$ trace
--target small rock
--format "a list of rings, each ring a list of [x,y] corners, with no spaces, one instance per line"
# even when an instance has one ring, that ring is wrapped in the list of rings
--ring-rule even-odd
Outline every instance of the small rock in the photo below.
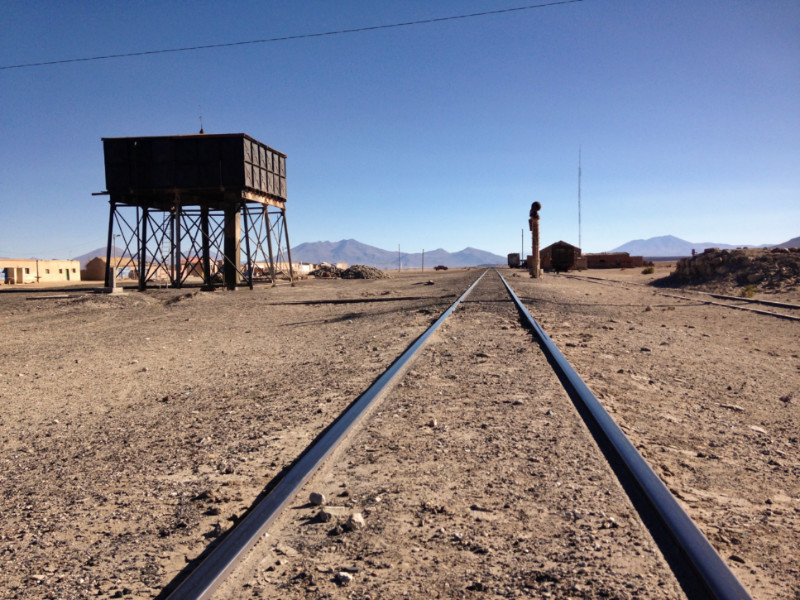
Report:
[[[344,525],[345,530],[349,531],[353,531],[359,529],[363,529],[365,526],[365,522],[364,518],[361,513],[354,513],[350,515],[348,520]]]
[[[794,397],[794,392],[792,392],[788,394],[781,397],[780,396],[780,401],[781,401],[788,404],[788,403],[792,402],[792,401]]]
[[[321,506],[326,502],[326,498],[324,494],[317,492],[312,492],[309,497],[310,503],[315,506]]]
[[[275,551],[279,554],[289,557],[297,557],[299,553],[293,548],[284,544],[279,544],[275,547]]]
[[[649,347],[644,346],[640,348],[641,353],[642,352],[650,352],[653,350]]]
[[[347,507],[335,506],[326,506],[316,515],[316,519],[320,522],[328,522],[335,519],[344,517],[348,512]]]
[[[432,428],[436,428],[438,425],[438,423],[436,419],[435,418],[430,420],[428,425]]]
[[[620,526],[619,524],[614,517],[609,517],[601,526],[602,529],[610,529],[619,528]]]
[[[347,585],[353,581],[353,575],[349,573],[344,571],[339,571],[335,576],[335,581],[338,585],[343,586]]]
[[[767,434],[766,430],[759,426],[752,425],[748,427],[754,431],[765,435]]]
[[[741,557],[735,554],[733,554],[729,556],[729,560],[740,563],[741,564],[745,564],[746,561]]]

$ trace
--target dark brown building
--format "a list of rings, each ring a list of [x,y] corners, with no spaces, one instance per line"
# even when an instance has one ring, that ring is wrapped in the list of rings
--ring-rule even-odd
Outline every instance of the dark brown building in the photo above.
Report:
[[[544,248],[540,252],[540,256],[541,268],[545,270],[553,270],[559,272],[568,271],[577,267],[581,257],[581,249],[563,241],[559,241]]]

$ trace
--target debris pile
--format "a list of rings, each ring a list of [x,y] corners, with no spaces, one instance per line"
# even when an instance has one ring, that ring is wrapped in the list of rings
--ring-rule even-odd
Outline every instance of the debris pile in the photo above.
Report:
[[[317,278],[337,278],[341,276],[342,270],[332,265],[327,264],[323,263],[316,269],[309,274]]]
[[[389,277],[382,271],[373,267],[362,265],[355,265],[343,271],[340,276],[345,279],[383,279]]]
[[[725,289],[752,286],[763,291],[778,292],[796,289],[800,283],[800,248],[783,248],[761,249],[752,248],[729,250],[725,249],[709,248],[701,254],[681,259],[673,273],[659,282],[668,285],[700,285],[714,289]]]

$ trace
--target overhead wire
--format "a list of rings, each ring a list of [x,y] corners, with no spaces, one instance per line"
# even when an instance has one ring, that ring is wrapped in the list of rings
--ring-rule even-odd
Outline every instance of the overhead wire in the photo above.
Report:
[[[436,23],[489,16],[556,6],[580,2],[585,0],[559,0],[548,3],[529,5],[465,14],[403,22],[313,33],[301,34],[254,40],[202,45],[187,47],[153,50],[57,60],[0,66],[0,70],[20,69],[62,64],[94,61],[172,53],[269,43],[342,35]]]

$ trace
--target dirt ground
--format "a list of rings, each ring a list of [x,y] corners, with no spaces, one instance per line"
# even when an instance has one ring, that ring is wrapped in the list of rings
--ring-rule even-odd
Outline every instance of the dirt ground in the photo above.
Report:
[[[309,280],[295,286],[209,293],[169,290],[111,296],[83,292],[61,299],[51,290],[0,294],[0,462],[0,589],[6,598],[153,597],[243,513],[269,481],[404,350],[480,272],[455,270],[442,273],[403,273],[386,280]],[[403,383],[366,424],[354,446],[312,482],[334,503],[363,512],[365,529],[329,537],[333,524],[300,526],[316,511],[302,502],[259,547],[240,586],[225,593],[245,597],[510,597],[521,595],[560,597],[680,597],[671,576],[591,446],[567,401],[544,372],[539,354],[507,305],[485,299],[460,308]],[[522,273],[500,270],[756,598],[800,597],[800,574],[794,558],[800,545],[798,418],[800,390],[799,324],[654,295],[646,286],[615,287],[551,276],[534,283]],[[646,283],[648,275],[616,271],[607,275]],[[341,586],[331,581],[344,568],[354,580]]]

